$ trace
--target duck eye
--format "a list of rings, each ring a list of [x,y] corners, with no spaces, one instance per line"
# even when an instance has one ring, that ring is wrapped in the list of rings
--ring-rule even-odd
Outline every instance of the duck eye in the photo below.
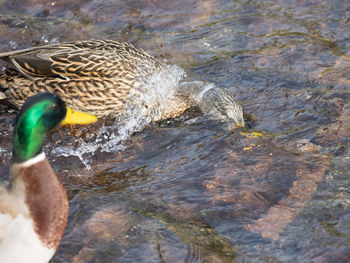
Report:
[[[50,110],[53,110],[54,111],[58,109],[58,107],[57,103],[55,103],[50,106]]]

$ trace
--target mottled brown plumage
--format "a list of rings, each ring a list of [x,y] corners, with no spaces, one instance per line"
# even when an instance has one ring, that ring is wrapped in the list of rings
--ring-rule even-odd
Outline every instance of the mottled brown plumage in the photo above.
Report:
[[[13,69],[6,69],[0,76],[0,97],[6,98],[16,106],[21,106],[26,98],[36,93],[45,91],[58,94],[66,103],[71,108],[93,114],[99,117],[111,116],[116,117],[120,116],[127,102],[133,104],[133,97],[130,97],[131,91],[133,96],[146,91],[142,89],[152,76],[167,68],[165,64],[143,51],[129,44],[110,40],[91,40],[42,46],[0,54],[0,58],[12,65]],[[180,90],[162,107],[160,119],[172,118],[181,114],[187,109],[198,104],[191,94],[191,85],[187,85],[185,93]],[[244,126],[241,106],[234,100],[230,99],[225,109],[238,106],[238,112],[228,118],[234,120],[237,125]],[[234,98],[228,92],[224,95]],[[222,118],[223,114],[213,117]],[[213,99],[213,104],[216,108],[215,102]]]
[[[44,46],[0,54],[0,58],[12,64],[15,68],[4,71],[0,79],[0,84],[2,88],[6,89],[5,93],[7,98],[16,106],[21,106],[28,97],[36,93],[45,91],[58,94],[72,109],[82,109],[99,117],[111,115],[119,115],[123,108],[131,87],[136,89],[141,85],[153,74],[159,71],[163,67],[160,62],[141,50],[127,44],[114,41],[100,41],[96,40]]]

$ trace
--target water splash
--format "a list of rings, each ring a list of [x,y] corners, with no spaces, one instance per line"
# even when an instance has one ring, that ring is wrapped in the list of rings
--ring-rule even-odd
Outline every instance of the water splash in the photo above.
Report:
[[[165,103],[170,100],[179,86],[181,81],[185,74],[184,70],[176,66],[168,66],[168,68],[153,76],[144,87],[138,90],[131,90],[125,108],[123,112],[116,121],[115,125],[119,127],[118,130],[121,135],[127,137],[133,132],[142,130],[144,127],[154,119],[161,119],[161,110]]]
[[[57,147],[51,150],[53,155],[66,157],[71,156],[77,156],[88,169],[90,169],[89,156],[98,150],[102,152],[115,152],[125,149],[123,142],[129,138],[131,134],[142,129],[154,119],[159,119],[161,116],[161,109],[174,94],[185,74],[184,70],[174,65],[169,65],[167,68],[152,76],[142,88],[137,91],[131,90],[123,112],[116,120],[112,126],[102,126],[97,133],[96,139],[92,142],[79,140],[78,146],[67,145]]]

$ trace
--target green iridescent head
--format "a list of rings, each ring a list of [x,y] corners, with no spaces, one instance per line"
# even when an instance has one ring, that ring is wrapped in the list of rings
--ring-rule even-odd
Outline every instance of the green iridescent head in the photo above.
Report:
[[[58,96],[48,93],[39,93],[27,99],[17,116],[15,121],[15,125],[13,143],[13,162],[23,162],[32,158],[42,152],[43,143],[47,133],[54,128],[65,118],[67,110],[65,104]]]
[[[24,162],[34,157],[42,152],[43,144],[46,134],[60,123],[65,124],[89,124],[97,121],[97,117],[90,114],[75,111],[66,106],[62,99],[55,95],[50,93],[40,93],[28,98],[16,117],[13,142],[13,162]]]

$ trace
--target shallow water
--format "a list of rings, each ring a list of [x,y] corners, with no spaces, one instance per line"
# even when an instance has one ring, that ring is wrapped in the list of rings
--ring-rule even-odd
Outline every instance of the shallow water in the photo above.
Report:
[[[295,0],[263,1],[173,1],[165,0],[117,1],[86,0],[77,2],[65,1],[11,1],[1,0],[0,5],[0,50],[4,51],[41,44],[93,38],[122,40],[132,43],[150,53],[184,69],[190,79],[210,82],[227,89],[239,100],[249,117],[247,130],[228,131],[221,122],[190,112],[178,119],[149,126],[118,141],[118,130],[109,121],[72,131],[81,135],[74,138],[68,127],[51,133],[44,149],[51,163],[65,184],[70,200],[69,222],[60,246],[52,262],[297,262],[350,262],[349,246],[350,194],[349,172],[350,142],[349,68],[350,4],[340,0],[300,1]],[[0,170],[2,175],[8,171],[12,135],[11,122],[16,113],[7,106],[0,106]],[[257,130],[262,136],[252,136]]]

